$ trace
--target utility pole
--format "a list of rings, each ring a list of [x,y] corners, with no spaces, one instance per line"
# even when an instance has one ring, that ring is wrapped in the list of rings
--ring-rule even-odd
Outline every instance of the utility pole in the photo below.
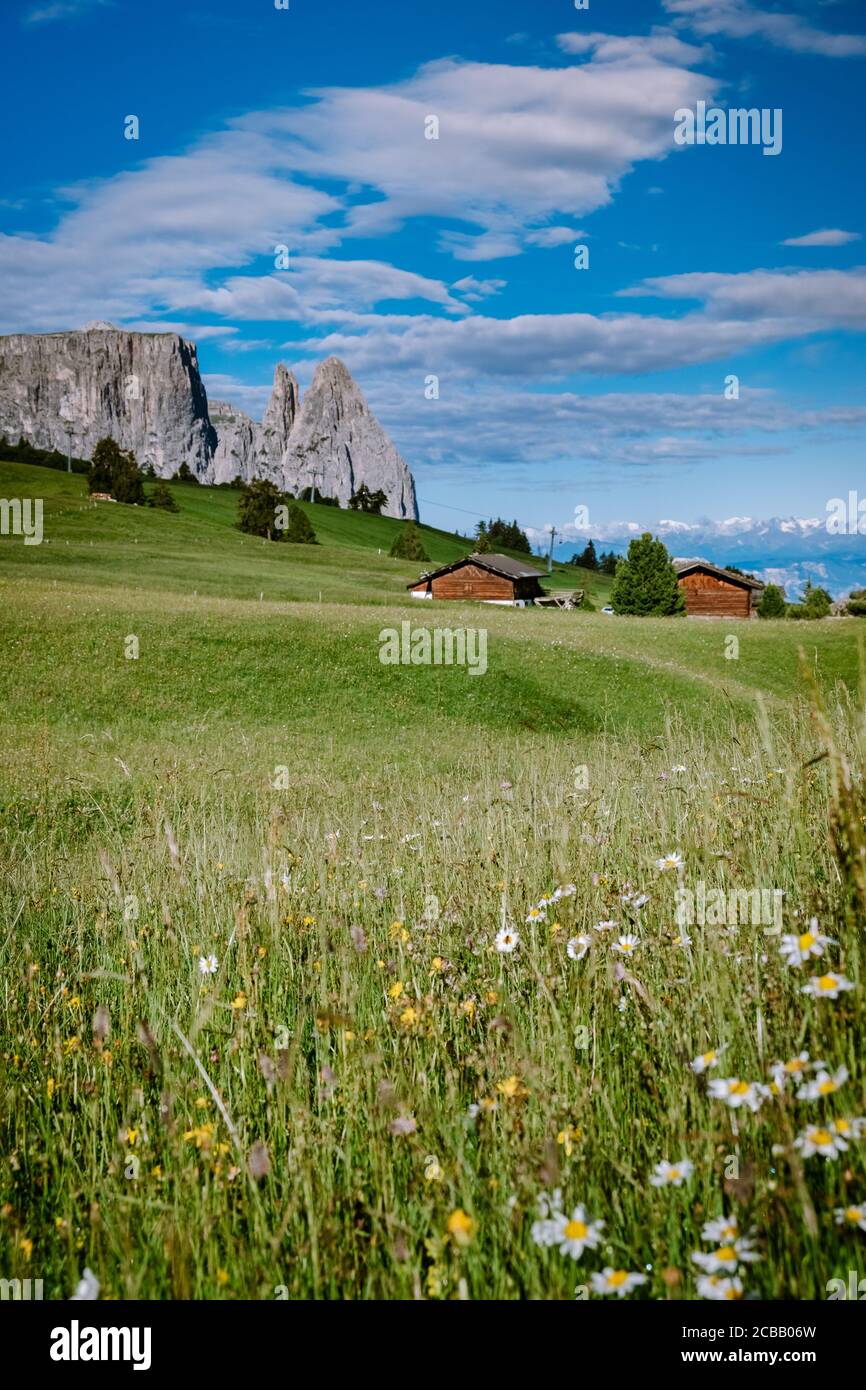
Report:
[[[554,542],[557,532],[555,527],[551,527],[551,537],[548,558],[547,571],[549,575],[552,571],[552,563]]]

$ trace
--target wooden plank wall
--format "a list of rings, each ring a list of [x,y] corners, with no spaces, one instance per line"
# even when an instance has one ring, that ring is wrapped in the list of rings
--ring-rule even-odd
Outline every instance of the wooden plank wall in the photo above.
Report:
[[[493,574],[474,565],[466,565],[457,570],[432,580],[432,590],[434,599],[475,599],[479,600],[492,599],[509,600],[514,597],[514,582],[505,577]]]
[[[736,585],[717,576],[699,572],[681,576],[678,582],[685,592],[686,611],[688,615],[749,618],[751,609],[751,591],[747,588]]]

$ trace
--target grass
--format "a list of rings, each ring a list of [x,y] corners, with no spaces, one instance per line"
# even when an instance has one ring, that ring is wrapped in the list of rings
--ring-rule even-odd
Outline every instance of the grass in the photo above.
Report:
[[[402,586],[415,571],[378,555],[394,522],[311,508],[323,546],[273,553],[232,531],[232,494],[177,487],[181,516],[87,505],[76,479],[3,464],[0,490],[45,484],[47,546],[0,541],[4,761],[0,774],[0,966],[3,992],[0,1175],[0,1265],[4,1277],[42,1277],[47,1297],[67,1297],[87,1265],[107,1296],[134,1298],[570,1298],[606,1265],[647,1275],[634,1297],[694,1299],[702,1224],[725,1211],[754,1231],[760,1260],[741,1269],[745,1292],[768,1298],[824,1298],[827,1281],[858,1267],[863,1232],[838,1227],[833,1211],[866,1198],[862,1139],[836,1158],[802,1157],[793,1140],[811,1122],[866,1113],[858,1041],[863,1031],[863,800],[859,664],[854,623],[743,625],[737,660],[727,660],[721,625],[465,606],[411,605]],[[784,932],[801,933],[812,914],[835,941],[813,965],[790,969],[761,923],[691,926],[686,947],[675,919],[676,886],[784,889]],[[772,1064],[803,1052],[852,1073],[839,1094],[809,1103],[791,1081],[754,1114],[713,1100],[689,1060],[724,1043],[718,1076],[770,1084]],[[486,627],[488,672],[380,664],[379,631],[406,619]],[[532,1240],[539,1195],[555,1191],[605,1224],[599,1246],[576,1261]],[[802,995],[802,985],[829,966],[855,985],[835,1001]],[[648,1180],[660,1159],[694,1163],[688,1184],[658,1190]],[[576,887],[535,925],[525,921],[530,906],[559,883]],[[522,938],[512,955],[493,947],[504,921]],[[641,940],[630,960],[610,950],[625,929]],[[570,960],[565,943],[583,933],[593,940],[583,960]],[[659,873],[654,860],[678,848],[682,872]],[[622,904],[625,884],[650,895],[641,909]],[[200,974],[199,957],[214,955],[215,974]]]

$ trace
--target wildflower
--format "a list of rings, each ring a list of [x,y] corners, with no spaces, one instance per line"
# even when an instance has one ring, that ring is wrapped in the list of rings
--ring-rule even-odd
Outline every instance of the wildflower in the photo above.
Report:
[[[690,1160],[684,1159],[675,1164],[671,1164],[666,1159],[658,1163],[649,1179],[651,1185],[659,1188],[672,1185],[679,1187],[693,1175],[694,1167]]]
[[[569,940],[566,947],[566,951],[568,956],[571,960],[578,961],[582,959],[586,954],[592,939],[583,933]]]
[[[742,1297],[743,1291],[742,1281],[736,1277],[725,1277],[718,1274],[710,1274],[699,1277],[696,1284],[698,1296],[705,1299],[718,1301],[727,1300],[736,1300]]]
[[[639,893],[632,889],[630,885],[625,885],[620,900],[623,905],[637,911],[644,906],[649,900],[649,895],[644,893]]]
[[[612,943],[611,950],[619,953],[625,955],[631,954],[640,944],[640,939],[631,934],[625,934],[619,936],[616,942]]]
[[[418,1022],[419,1015],[417,1010],[412,1005],[408,1005],[401,1013],[399,1017],[399,1021],[403,1026],[411,1028]]]
[[[817,918],[811,918],[810,929],[800,934],[783,935],[780,940],[780,953],[790,968],[798,967],[811,958],[820,956],[827,944],[837,944],[834,939],[819,932]]]
[[[710,1252],[692,1252],[692,1261],[709,1274],[735,1274],[740,1263],[757,1261],[760,1257],[753,1247],[753,1242],[745,1237],[740,1237]]]
[[[793,1147],[798,1148],[805,1159],[819,1153],[825,1159],[834,1158],[848,1149],[848,1143],[831,1123],[831,1126],[810,1125],[796,1137]]]
[[[218,968],[218,964],[217,957],[213,954],[199,957],[198,966],[201,975],[215,974]]]
[[[831,971],[824,975],[811,977],[808,985],[802,987],[801,992],[817,998],[836,999],[840,993],[854,988],[853,984],[844,976]]]
[[[857,1228],[866,1232],[866,1205],[860,1204],[853,1204],[846,1207],[834,1209],[834,1216],[837,1224],[849,1228]]]
[[[685,773],[687,770],[687,766],[680,764],[672,767],[671,770],[672,773]]]
[[[608,1266],[600,1273],[592,1273],[591,1278],[591,1285],[593,1292],[606,1295],[615,1294],[620,1298],[631,1292],[634,1288],[647,1282],[646,1276],[641,1273],[630,1272],[620,1269],[616,1270]]]
[[[801,1086],[797,1092],[797,1099],[810,1101],[819,1100],[836,1092],[845,1082],[848,1078],[849,1073],[845,1066],[841,1066],[831,1075],[827,1069],[820,1070],[816,1076]]]
[[[574,1260],[580,1259],[585,1248],[595,1249],[600,1242],[602,1229],[604,1225],[604,1221],[593,1221],[589,1219],[582,1205],[577,1205],[569,1219],[564,1213],[554,1218],[556,1230],[556,1239],[559,1243],[559,1254],[570,1256]]]
[[[576,892],[576,886],[573,884],[565,884],[567,885],[558,886],[554,891],[552,895],[552,901],[556,902],[563,898],[573,896]]]
[[[526,917],[526,922],[530,923],[539,921],[544,922],[546,919],[546,914],[542,906],[531,906]]]
[[[582,1138],[582,1131],[577,1127],[567,1127],[557,1133],[557,1143],[563,1146],[566,1156],[570,1158],[573,1152],[574,1143]]]
[[[497,1091],[507,1099],[513,1099],[527,1096],[529,1092],[522,1084],[520,1080],[516,1075],[512,1075],[501,1082],[497,1083]]]
[[[739,1237],[738,1218],[734,1215],[727,1217],[723,1215],[720,1217],[711,1219],[704,1223],[701,1234],[704,1241],[714,1241],[721,1245],[729,1245]]]
[[[714,1079],[709,1082],[708,1091],[711,1098],[723,1100],[730,1108],[735,1109],[744,1105],[754,1113],[758,1111],[766,1098],[766,1088],[757,1083],[748,1083],[737,1078]]]
[[[244,1009],[247,1005],[248,1000],[245,992],[241,990],[232,1001],[231,1006],[232,1010],[237,1011]]]
[[[398,999],[404,992],[404,988],[402,982],[396,981],[389,986],[388,990],[388,994],[391,999],[394,1000]]]
[[[30,1261],[33,1249],[33,1240],[25,1237],[19,1241],[19,1248],[22,1252],[26,1261]]]
[[[606,920],[603,920],[595,924],[593,930],[600,932],[604,932],[615,929],[618,925],[618,921],[615,919],[610,919]]]
[[[561,1188],[556,1188],[550,1196],[545,1192],[540,1193],[537,1200],[537,1206],[541,1217],[532,1224],[531,1235],[534,1243],[542,1247],[549,1247],[555,1244],[558,1238],[559,1222],[563,1216]]]
[[[679,851],[668,854],[655,861],[657,869],[661,872],[674,870],[678,871],[684,867],[684,860]]]
[[[692,944],[692,939],[687,933],[683,932],[672,938],[672,944],[682,948],[689,948]]]
[[[70,1301],[95,1301],[99,1299],[100,1282],[89,1268],[85,1267],[82,1277],[77,1284],[75,1292],[71,1296]]]
[[[495,946],[497,951],[502,954],[509,954],[513,952],[519,944],[520,938],[518,933],[508,928],[503,928],[497,935],[495,939]]]
[[[417,1122],[413,1116],[397,1116],[389,1125],[389,1132],[396,1137],[405,1137],[415,1132],[417,1128]]]
[[[449,1216],[446,1225],[446,1229],[458,1246],[464,1247],[470,1244],[476,1229],[476,1222],[461,1209],[457,1208]]]
[[[724,1044],[714,1049],[711,1049],[695,1058],[689,1063],[691,1070],[697,1075],[702,1074],[709,1069],[717,1065],[723,1052],[727,1049],[727,1044]]]

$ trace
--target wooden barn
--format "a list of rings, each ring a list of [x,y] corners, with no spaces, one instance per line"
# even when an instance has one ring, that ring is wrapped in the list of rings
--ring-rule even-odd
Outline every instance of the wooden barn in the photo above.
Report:
[[[514,606],[524,606],[545,594],[540,584],[541,573],[522,562],[500,554],[472,554],[432,572],[426,573],[408,587],[413,598],[424,599],[471,600]]]
[[[673,563],[678,577],[678,581],[685,594],[686,613],[690,616],[747,619],[752,617],[764,586],[758,581],[699,559],[675,559]]]

